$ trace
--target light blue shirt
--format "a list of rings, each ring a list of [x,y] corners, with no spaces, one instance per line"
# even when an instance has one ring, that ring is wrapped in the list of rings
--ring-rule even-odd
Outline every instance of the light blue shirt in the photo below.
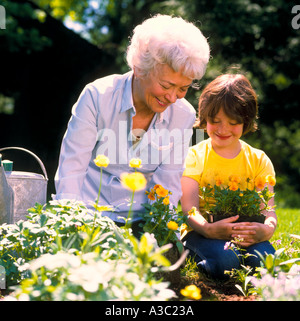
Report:
[[[72,115],[62,143],[58,169],[55,176],[56,192],[55,199],[74,199],[83,201],[87,204],[96,200],[99,189],[100,177],[100,169],[93,162],[97,155],[104,154],[109,157],[110,163],[107,167],[103,168],[101,193],[99,205],[112,205],[115,211],[103,213],[116,221],[125,222],[117,216],[127,217],[131,192],[123,187],[120,182],[121,173],[135,171],[129,167],[129,160],[134,157],[142,159],[142,166],[138,171],[142,172],[147,180],[146,191],[158,184],[171,191],[170,202],[176,207],[181,196],[181,179],[184,161],[190,142],[195,116],[195,109],[184,99],[179,99],[162,113],[156,113],[149,127],[137,145],[133,146],[132,117],[137,113],[133,104],[131,84],[132,85],[132,71],[122,75],[112,75],[98,79],[85,87],[72,109]],[[145,211],[141,204],[149,201],[144,190],[135,192],[133,208],[133,221],[141,218],[136,214]]]

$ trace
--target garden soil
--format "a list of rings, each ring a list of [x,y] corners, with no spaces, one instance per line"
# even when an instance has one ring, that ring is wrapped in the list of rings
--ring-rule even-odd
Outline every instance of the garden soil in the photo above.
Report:
[[[250,295],[246,297],[236,288],[233,281],[231,280],[225,282],[217,281],[209,279],[204,276],[193,282],[201,291],[201,297],[202,295],[201,301],[255,301],[259,300],[259,297],[255,295]],[[182,300],[183,296],[180,294],[180,290],[186,286],[191,284],[190,280],[184,277],[181,277],[180,282],[170,285],[170,288],[175,292],[177,296],[177,300]]]
[[[159,273],[156,275],[158,279],[162,278],[166,281],[170,283],[170,288],[175,292],[177,296],[177,300],[182,300],[184,297],[180,294],[180,290],[191,284],[195,284],[201,291],[202,296],[201,301],[254,301],[259,300],[259,297],[254,295],[245,296],[236,288],[234,279],[230,279],[226,281],[222,281],[214,280],[205,276],[205,275],[199,272],[196,277],[192,280],[189,278],[181,275],[180,268],[176,270],[171,272]],[[173,246],[168,252],[164,254],[171,264],[175,264],[179,258],[180,255],[176,246]]]

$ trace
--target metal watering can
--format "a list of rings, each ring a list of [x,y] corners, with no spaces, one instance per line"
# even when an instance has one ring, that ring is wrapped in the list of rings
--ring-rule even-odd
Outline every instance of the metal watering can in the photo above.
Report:
[[[0,224],[6,223],[10,224],[21,220],[25,220],[28,214],[27,210],[35,205],[35,203],[46,204],[48,177],[45,167],[41,160],[32,152],[26,149],[18,147],[6,147],[4,148],[0,148],[0,152],[7,150],[19,150],[28,153],[36,159],[42,170],[44,175],[28,172],[14,171],[6,165],[6,171],[3,165],[4,161],[3,160],[0,169]]]

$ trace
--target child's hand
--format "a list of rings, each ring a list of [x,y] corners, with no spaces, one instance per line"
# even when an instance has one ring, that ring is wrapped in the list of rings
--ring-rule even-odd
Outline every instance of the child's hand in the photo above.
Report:
[[[239,216],[237,215],[212,223],[209,223],[205,226],[207,226],[207,230],[204,232],[206,232],[204,236],[208,238],[217,239],[227,240],[231,240],[232,238],[233,227],[236,225],[235,221],[237,220]]]
[[[243,241],[239,242],[239,245],[243,247],[248,247],[254,244],[264,241],[268,240],[270,238],[269,236],[272,231],[271,231],[269,226],[265,224],[253,222],[245,222],[241,223],[235,223],[232,229],[234,231],[231,236],[233,240],[235,237],[243,239]]]

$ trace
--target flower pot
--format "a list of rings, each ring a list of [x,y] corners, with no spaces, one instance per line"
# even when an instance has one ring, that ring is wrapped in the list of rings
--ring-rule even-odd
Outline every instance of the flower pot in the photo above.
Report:
[[[265,219],[265,216],[263,215],[254,215],[250,216],[244,215],[240,215],[238,219],[234,222],[253,222],[264,223]],[[220,220],[234,216],[236,215],[232,214],[209,214],[209,222],[211,223],[216,222]]]

